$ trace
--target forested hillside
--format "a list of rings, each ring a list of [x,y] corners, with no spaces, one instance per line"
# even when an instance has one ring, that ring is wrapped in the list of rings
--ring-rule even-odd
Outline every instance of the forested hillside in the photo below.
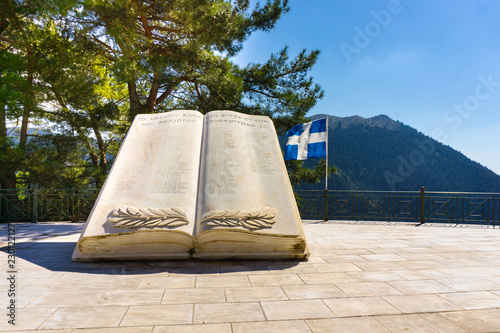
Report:
[[[355,189],[360,190],[418,190],[423,186],[430,191],[447,191],[500,192],[500,176],[478,163],[471,160],[461,153],[419,132],[415,129],[400,122],[395,121],[384,115],[381,115],[367,119],[357,116],[342,118],[329,115],[329,165],[337,166],[337,174],[330,176],[328,188],[343,190]],[[296,189],[324,189],[324,181],[316,184],[301,183]],[[307,166],[316,165],[318,159],[306,161]],[[324,115],[315,115],[312,119],[324,117]],[[285,143],[287,138],[282,138],[281,143]]]

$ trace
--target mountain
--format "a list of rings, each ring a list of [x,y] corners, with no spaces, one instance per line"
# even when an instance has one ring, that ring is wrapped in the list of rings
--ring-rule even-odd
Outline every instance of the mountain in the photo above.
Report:
[[[393,120],[384,114],[369,118],[364,118],[359,116],[343,117],[329,116],[329,165],[337,167],[337,174],[329,177],[328,189],[336,190],[376,190],[380,191],[397,190],[418,191],[422,186],[429,191],[478,192],[493,192],[500,193],[500,176],[492,171],[455,150],[398,121]],[[301,184],[295,189],[324,189],[324,181],[317,184]],[[306,167],[317,164],[317,158],[305,162]],[[311,120],[319,119],[326,115],[314,115]],[[286,137],[279,141],[285,144]]]

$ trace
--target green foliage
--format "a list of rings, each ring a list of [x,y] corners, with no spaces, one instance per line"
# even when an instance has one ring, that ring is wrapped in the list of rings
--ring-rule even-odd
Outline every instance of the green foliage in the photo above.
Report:
[[[15,169],[18,166],[22,164],[25,159],[23,151],[17,147],[11,139],[7,137],[0,137],[0,179],[4,179],[9,176],[10,171]]]
[[[278,134],[283,134],[296,124],[306,122],[305,115],[315,104],[318,99],[322,98],[324,93],[319,86],[313,83],[312,78],[306,75],[316,61],[320,51],[314,51],[308,54],[305,49],[294,59],[290,62],[286,46],[278,55],[273,54],[265,64],[250,64],[240,72],[244,85],[244,98],[240,101],[239,110],[247,113],[268,115],[274,119]]]
[[[294,160],[286,161],[286,165],[291,183],[294,187],[304,182],[316,184],[325,176],[325,159],[320,159],[313,168],[304,167],[304,161],[300,161]],[[328,167],[328,176],[332,175],[336,173],[336,167]]]
[[[9,118],[14,118],[14,115],[20,113],[20,101],[22,101],[23,93],[18,89],[22,84],[23,81],[21,67],[22,59],[20,55],[6,52],[0,52],[0,63],[2,64],[0,68],[0,102],[3,107],[7,108],[11,111],[9,114]]]
[[[49,187],[101,186],[111,165],[109,157],[116,154],[120,141],[134,116],[139,113],[163,112],[175,109],[194,109],[204,112],[219,109],[228,109],[253,114],[269,115],[280,133],[303,121],[306,113],[323,94],[319,86],[314,84],[308,74],[317,59],[319,51],[303,51],[293,59],[289,58],[286,47],[263,64],[250,64],[242,69],[229,60],[241,50],[244,42],[253,31],[270,31],[282,15],[289,10],[288,0],[270,0],[251,6],[249,0],[171,0],[167,1],[107,0],[33,0],[25,1],[7,0],[0,10],[0,60],[4,66],[0,69],[0,138],[6,141],[6,127],[17,127],[19,135],[17,142],[0,146],[0,158],[12,160],[6,176],[0,179],[1,184],[17,173],[17,181],[25,184],[36,183]],[[296,166],[296,174],[311,180],[318,178]],[[28,131],[28,124],[40,130],[38,135]]]
[[[262,6],[258,4],[251,10],[248,1],[207,0],[135,1],[121,1],[89,0],[83,2],[83,10],[73,14],[75,29],[84,31],[87,42],[102,55],[112,60],[111,70],[118,81],[127,83],[130,101],[130,120],[138,113],[147,113],[177,109],[195,109],[205,112],[216,109],[227,109],[254,114],[264,114],[274,117],[281,115],[295,116],[297,121],[313,106],[316,99],[323,97],[320,88],[314,85],[307,74],[317,58],[318,50],[307,54],[305,50],[293,60],[289,62],[286,48],[263,65],[253,64],[241,69],[227,58],[238,53],[247,37],[256,30],[268,31],[273,28],[278,19],[289,10],[287,1],[269,0]]]
[[[79,138],[74,136],[58,134],[60,135],[48,135],[41,137],[36,137],[30,140],[28,147],[28,158],[25,163],[24,170],[26,170],[21,178],[25,184],[37,184],[43,187],[50,188],[86,188],[87,177],[91,176],[90,171],[86,166],[84,159],[85,149],[80,145]],[[76,165],[70,163],[77,163]]]

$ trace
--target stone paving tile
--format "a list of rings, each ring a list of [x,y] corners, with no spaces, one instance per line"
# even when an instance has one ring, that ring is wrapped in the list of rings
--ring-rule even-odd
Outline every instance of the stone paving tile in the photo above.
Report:
[[[447,258],[449,259],[445,259],[435,260],[442,265],[440,266],[443,267],[482,267],[486,266],[486,265],[474,260],[466,258],[457,258],[453,259]]]
[[[483,270],[494,274],[496,275],[500,275],[500,266],[495,267],[491,266],[489,267],[482,267]],[[499,251],[496,253],[500,253],[500,249]]]
[[[439,314],[408,314],[410,315],[390,316],[379,316],[373,317],[379,322],[385,326],[390,332],[395,333],[418,332],[430,332],[453,333],[466,333],[469,332]]]
[[[468,253],[466,252],[474,251],[474,249],[465,247],[457,246],[434,246],[433,249],[435,251],[438,253],[444,253],[448,252],[459,253],[463,252]]]
[[[406,253],[407,253],[407,251],[401,247],[389,247],[381,248],[385,245],[383,243],[381,244],[377,244],[377,248],[371,248],[370,250],[373,254],[374,255],[381,256],[382,261],[394,261],[405,260],[407,259],[401,256]],[[395,253],[396,252],[397,252],[397,256],[402,258],[403,259],[398,258],[398,260],[393,260],[388,257],[391,256],[391,258]],[[388,256],[387,258],[382,257],[384,256]],[[365,257],[367,256],[362,256]]]
[[[445,259],[445,257],[441,255],[434,253],[403,253],[405,254],[401,254],[401,256],[409,260],[434,260]]]
[[[365,249],[338,249],[333,251],[335,255],[341,256],[344,255],[351,256],[355,255],[358,256],[364,254],[373,254],[373,253]],[[366,259],[359,257],[359,258],[364,259],[361,261],[366,261]]]
[[[43,293],[34,291],[30,292],[22,290],[22,292],[16,294],[16,304],[18,308],[25,308],[38,297]],[[0,292],[0,304],[8,304],[8,294],[3,292]],[[0,290],[7,290],[7,288],[6,288],[2,285]]]
[[[0,331],[6,332],[10,332],[26,330],[34,330],[38,327],[51,315],[57,310],[54,308],[46,308],[44,309],[18,309],[16,312],[15,325],[9,324],[8,321],[12,319],[6,316],[7,312],[2,311],[2,320],[0,320]]]
[[[127,310],[127,306],[118,306],[114,307],[107,307],[104,312],[101,308],[85,307],[60,308],[41,325],[40,328],[45,329],[56,329],[79,328],[113,327],[117,327]]]
[[[314,264],[312,265],[314,269],[318,272],[322,273],[335,272],[344,272],[359,271],[363,271],[360,268],[352,263],[342,262],[338,263],[330,264]]]
[[[351,277],[357,282],[366,282],[383,281],[387,281],[404,280],[403,277],[393,272],[387,271],[372,271],[366,272],[346,272]]]
[[[195,282],[196,276],[169,276],[167,277],[151,277],[143,278],[137,287],[137,289],[159,289],[182,288],[192,288],[195,286]]]
[[[446,278],[450,278],[450,276],[434,269],[425,269],[417,270],[407,269],[405,270],[395,270],[393,273],[397,274],[401,276],[405,279],[408,280],[422,280],[433,279]]]
[[[89,291],[85,292],[47,292],[43,293],[29,304],[25,308],[47,308],[54,307],[52,308],[65,307],[90,307],[95,305],[103,295],[104,295],[105,291]]]
[[[327,261],[325,261],[322,257],[311,254],[310,258],[309,256],[308,262],[312,264],[319,263],[327,263]]]
[[[115,275],[111,274],[109,275],[103,275],[89,278],[84,281],[78,288],[78,290],[85,291],[98,289],[102,290],[117,289],[136,289],[142,279],[140,277],[123,275]],[[69,280],[68,278],[64,280]]]
[[[217,276],[220,275],[220,270],[218,266],[185,266],[187,267],[176,267],[168,269],[169,276],[186,276],[190,277],[195,276],[202,276],[213,275]],[[194,261],[193,264],[194,265]]]
[[[314,265],[289,265],[283,264],[281,265],[267,265],[268,271],[271,274],[280,274],[301,273],[315,273],[319,272],[314,268]]]
[[[401,262],[355,262],[354,264],[362,269],[362,270],[367,271],[374,271],[389,270],[393,271],[394,270],[400,270],[407,269],[399,264]]]
[[[265,274],[270,274],[270,273],[266,265],[262,265],[258,266],[254,265],[248,266],[236,266],[232,265],[234,266],[221,266],[219,267],[220,273],[220,275],[242,275]]]
[[[489,292],[459,292],[461,293],[456,293],[438,294],[443,298],[467,310],[475,309],[496,308],[496,307],[500,308],[500,296]]]
[[[325,318],[334,317],[334,315],[321,300],[292,300],[290,301],[283,301],[261,302],[262,308],[268,320],[283,320],[302,319]]]
[[[472,251],[468,252],[447,252],[439,253],[439,255],[445,259],[453,259],[460,258],[464,259],[467,258],[471,258],[477,260],[479,260],[481,256],[481,255],[476,252]]]
[[[224,293],[224,289],[220,287],[215,288],[204,288],[166,289],[161,300],[161,304],[175,304],[192,303],[190,304],[199,303],[208,303],[225,302],[226,298]]]
[[[95,305],[98,306],[107,306],[130,305],[156,305],[160,304],[164,291],[163,289],[147,289],[143,290],[110,290],[105,293],[99,300]]]
[[[40,292],[57,291],[75,291],[83,284],[86,279],[63,280],[63,279],[44,279],[31,279],[22,285],[23,291]]]
[[[411,260],[404,262],[399,262],[400,265],[407,269],[417,270],[426,269],[433,269],[440,268],[444,267],[441,264],[434,260]]]
[[[230,260],[196,260],[195,263],[195,267],[209,267],[214,268],[212,267],[229,266],[234,266],[236,267],[241,266],[244,261],[238,260],[234,260],[228,259]]]
[[[15,327],[12,331],[8,331],[8,332],[25,333],[34,333],[32,332],[41,333],[68,333],[75,332],[75,331],[71,329],[64,330],[37,330],[35,331],[31,330],[27,330],[17,331]],[[79,330],[78,332],[80,332]]]
[[[260,304],[257,302],[248,302],[244,303],[224,303],[202,304],[196,304],[194,311],[194,323],[212,323],[237,322],[260,321],[266,320]]]
[[[487,271],[483,269],[483,267],[480,268],[476,267],[458,267],[454,268],[437,268],[437,270],[452,277],[460,278],[469,277],[486,277],[495,276],[495,274]]]
[[[250,260],[245,260],[243,261],[245,265],[255,265],[259,266],[264,265],[291,265],[291,264],[295,265],[298,263],[303,262],[307,263],[307,261],[287,260],[277,260],[279,259],[273,260],[252,260],[248,259]]]
[[[57,279],[61,277],[66,273],[64,272],[55,272],[48,270],[36,268],[35,269],[29,268],[21,268],[18,272],[18,277],[19,277],[18,281],[26,281],[34,279],[38,280],[39,279]]]
[[[388,262],[392,262],[397,261],[395,262],[403,261],[407,261],[408,259],[403,257],[403,256],[396,254],[391,253],[387,254],[379,254],[365,255],[361,255],[364,259],[368,260],[371,262],[377,261]]]
[[[250,286],[249,280],[247,276],[234,276],[229,275],[225,276],[196,276],[196,288],[220,287],[237,287]],[[268,275],[261,275],[264,276],[270,276]]]
[[[34,333],[32,332],[41,333],[64,333],[81,332],[70,329],[54,330],[35,330],[37,331],[31,330],[23,330],[19,331],[14,328],[13,332],[20,333]],[[10,330],[9,332],[11,332]]]
[[[309,250],[312,257],[321,257],[327,255],[332,255],[334,254],[332,250],[330,249],[326,249],[326,248],[319,245],[311,246],[311,243],[309,246]]]
[[[441,279],[437,279],[438,282],[448,286],[458,291],[483,291],[496,290],[500,290],[500,284],[494,282],[485,278],[475,277],[477,278],[457,278]]]
[[[100,274],[106,274],[104,275],[112,274],[112,271],[108,270],[103,270],[101,271],[97,270],[93,270],[91,271],[71,271],[61,272],[62,274],[58,279],[64,280],[67,279],[71,280],[76,278],[77,279],[81,279],[85,280],[92,277],[95,277]]]
[[[407,313],[434,312],[462,310],[461,308],[450,302],[436,295],[406,295],[402,296],[387,296],[381,297],[402,312]]]
[[[432,246],[436,245],[434,244],[423,244],[419,243],[421,244],[416,244],[412,247],[406,248],[406,252],[405,255],[412,255],[414,254],[418,256],[419,255],[424,255],[422,256],[429,255],[434,255],[438,254],[442,257],[445,257],[440,253],[436,253],[438,252],[432,249]],[[420,259],[417,257],[417,259],[413,258],[407,258],[411,260],[415,260]],[[415,246],[419,245],[418,246],[420,247],[414,247]]]
[[[336,286],[332,283],[332,284],[305,285],[296,285],[282,286],[281,288],[286,294],[287,297],[293,300],[304,299],[330,298],[345,297],[345,294]]]
[[[489,277],[485,277],[486,280],[490,281],[494,282],[492,283],[500,284],[500,274],[499,276]]]
[[[104,328],[96,328],[80,329],[76,329],[72,330],[72,333],[151,333],[153,330],[153,326],[144,326],[142,327],[120,327],[112,328],[108,327]],[[54,332],[52,331],[47,331],[50,332]]]
[[[343,318],[321,319],[314,319],[306,320],[306,322],[311,329],[315,333],[347,332],[352,333],[386,333],[390,332],[380,323],[372,317],[360,317],[356,318]]]
[[[227,302],[243,302],[264,301],[285,300],[289,299],[285,294],[280,286],[272,286],[268,287],[248,287],[230,288],[226,288],[225,291]],[[288,285],[283,287],[289,287]]]
[[[220,324],[204,324],[184,325],[180,325],[158,326],[154,327],[153,333],[232,333],[231,324],[227,323]]]
[[[232,323],[233,333],[249,333],[260,332],[264,333],[269,332],[269,333],[274,332],[301,333],[310,333],[311,331],[308,327],[304,321],[298,320],[289,320],[285,321],[272,321],[258,322],[236,323]]]
[[[153,325],[186,324],[192,323],[193,313],[193,304],[176,304],[174,305],[161,305],[139,306],[130,306],[119,326],[140,326]],[[100,309],[106,309],[105,307]]]
[[[344,255],[340,255],[336,254],[337,255],[325,255],[321,257],[328,263],[333,264],[345,262],[351,263],[358,262],[367,262],[369,261],[364,258],[363,259],[360,255],[348,254]]]
[[[454,323],[459,326],[462,327],[470,332],[480,333],[485,332],[500,332],[500,309],[485,309],[483,310],[474,310],[453,312],[441,313],[441,315]]]
[[[345,293],[349,297],[363,297],[374,296],[397,295],[402,295],[402,293],[388,284],[383,282],[362,282],[358,283],[336,283],[337,287]]]
[[[368,316],[390,314],[400,314],[402,313],[380,297],[361,297],[359,298],[346,298],[324,299],[324,301],[333,313],[338,317]]]
[[[273,274],[269,275],[252,275],[248,277],[252,286],[256,287],[263,286],[270,286],[293,285],[297,285],[304,284],[304,281],[296,274]]]
[[[344,243],[340,245],[345,249],[376,249],[377,247],[377,245],[373,244],[366,244],[368,243],[362,244],[348,244]]]
[[[398,290],[407,295],[426,294],[444,293],[451,292],[455,292],[456,290],[438,282],[434,280],[414,280],[410,281],[388,281],[387,283]]]
[[[342,283],[355,282],[355,280],[345,273],[316,273],[314,274],[310,273],[298,274],[298,276],[307,284],[323,284],[338,283]]]

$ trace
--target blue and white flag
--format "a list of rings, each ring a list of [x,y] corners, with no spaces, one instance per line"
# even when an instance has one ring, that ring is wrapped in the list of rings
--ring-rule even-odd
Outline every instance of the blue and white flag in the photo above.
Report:
[[[288,140],[285,151],[285,160],[304,160],[310,158],[326,157],[327,124],[326,119],[328,118],[324,118],[311,122],[297,125],[287,132]]]

